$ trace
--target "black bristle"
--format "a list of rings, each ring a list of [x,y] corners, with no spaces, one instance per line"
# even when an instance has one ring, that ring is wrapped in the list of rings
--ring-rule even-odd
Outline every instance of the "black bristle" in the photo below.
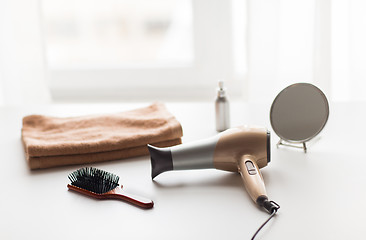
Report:
[[[82,168],[75,171],[71,173],[68,177],[70,180],[72,185],[95,193],[100,194],[105,193],[112,190],[118,186],[119,177],[113,174],[96,168],[90,167],[85,167],[87,168]]]

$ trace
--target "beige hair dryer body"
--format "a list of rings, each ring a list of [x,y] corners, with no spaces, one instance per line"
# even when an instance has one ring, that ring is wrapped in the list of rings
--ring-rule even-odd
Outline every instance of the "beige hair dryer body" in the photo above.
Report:
[[[180,170],[197,169],[214,168],[227,171],[236,172],[240,172],[245,186],[250,196],[259,206],[263,207],[270,213],[279,208],[278,204],[268,200],[263,178],[258,168],[266,167],[270,159],[270,132],[264,128],[243,126],[242,127],[232,128],[225,131],[213,137],[193,142],[165,148],[159,148],[148,145],[151,157],[152,171],[152,177],[153,179],[162,172],[173,170]]]

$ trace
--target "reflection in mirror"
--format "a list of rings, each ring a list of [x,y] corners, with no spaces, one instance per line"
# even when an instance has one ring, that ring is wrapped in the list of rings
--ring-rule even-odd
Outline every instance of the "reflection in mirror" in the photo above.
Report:
[[[327,121],[329,114],[329,105],[326,96],[320,89],[313,85],[308,83],[297,83],[287,87],[280,92],[275,99],[272,104],[270,112],[270,119],[272,127],[275,132],[280,138],[280,140],[277,145],[297,146],[293,143],[301,144],[305,152],[307,151],[306,142],[316,136],[324,127]],[[289,143],[284,143],[283,141],[287,142]]]

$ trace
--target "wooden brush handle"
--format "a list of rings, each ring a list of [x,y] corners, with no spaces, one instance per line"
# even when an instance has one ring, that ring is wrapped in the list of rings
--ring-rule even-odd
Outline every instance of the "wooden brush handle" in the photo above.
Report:
[[[112,199],[116,199],[124,201],[140,207],[148,209],[153,207],[154,204],[152,200],[139,196],[135,196],[135,195],[124,192],[121,187],[116,187],[116,188],[106,193],[102,194],[105,198]]]
[[[147,209],[152,208],[154,204],[152,200],[142,197],[126,193],[120,187],[116,187],[116,188],[106,193],[101,194],[97,194],[87,190],[68,184],[67,187],[71,190],[81,193],[85,195],[99,199],[115,199],[124,201],[142,208]]]

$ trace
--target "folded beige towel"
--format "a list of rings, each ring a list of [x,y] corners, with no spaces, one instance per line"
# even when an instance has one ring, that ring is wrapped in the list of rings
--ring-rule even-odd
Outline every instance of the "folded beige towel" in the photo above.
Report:
[[[170,114],[162,103],[156,103],[147,107],[121,113],[104,115],[85,116],[66,118],[60,118],[37,115],[27,116],[23,118],[22,138],[28,162],[31,169],[52,167],[57,166],[113,160],[148,154],[146,144],[151,144],[162,147],[171,146],[181,143],[182,129],[180,124],[171,113]]]

